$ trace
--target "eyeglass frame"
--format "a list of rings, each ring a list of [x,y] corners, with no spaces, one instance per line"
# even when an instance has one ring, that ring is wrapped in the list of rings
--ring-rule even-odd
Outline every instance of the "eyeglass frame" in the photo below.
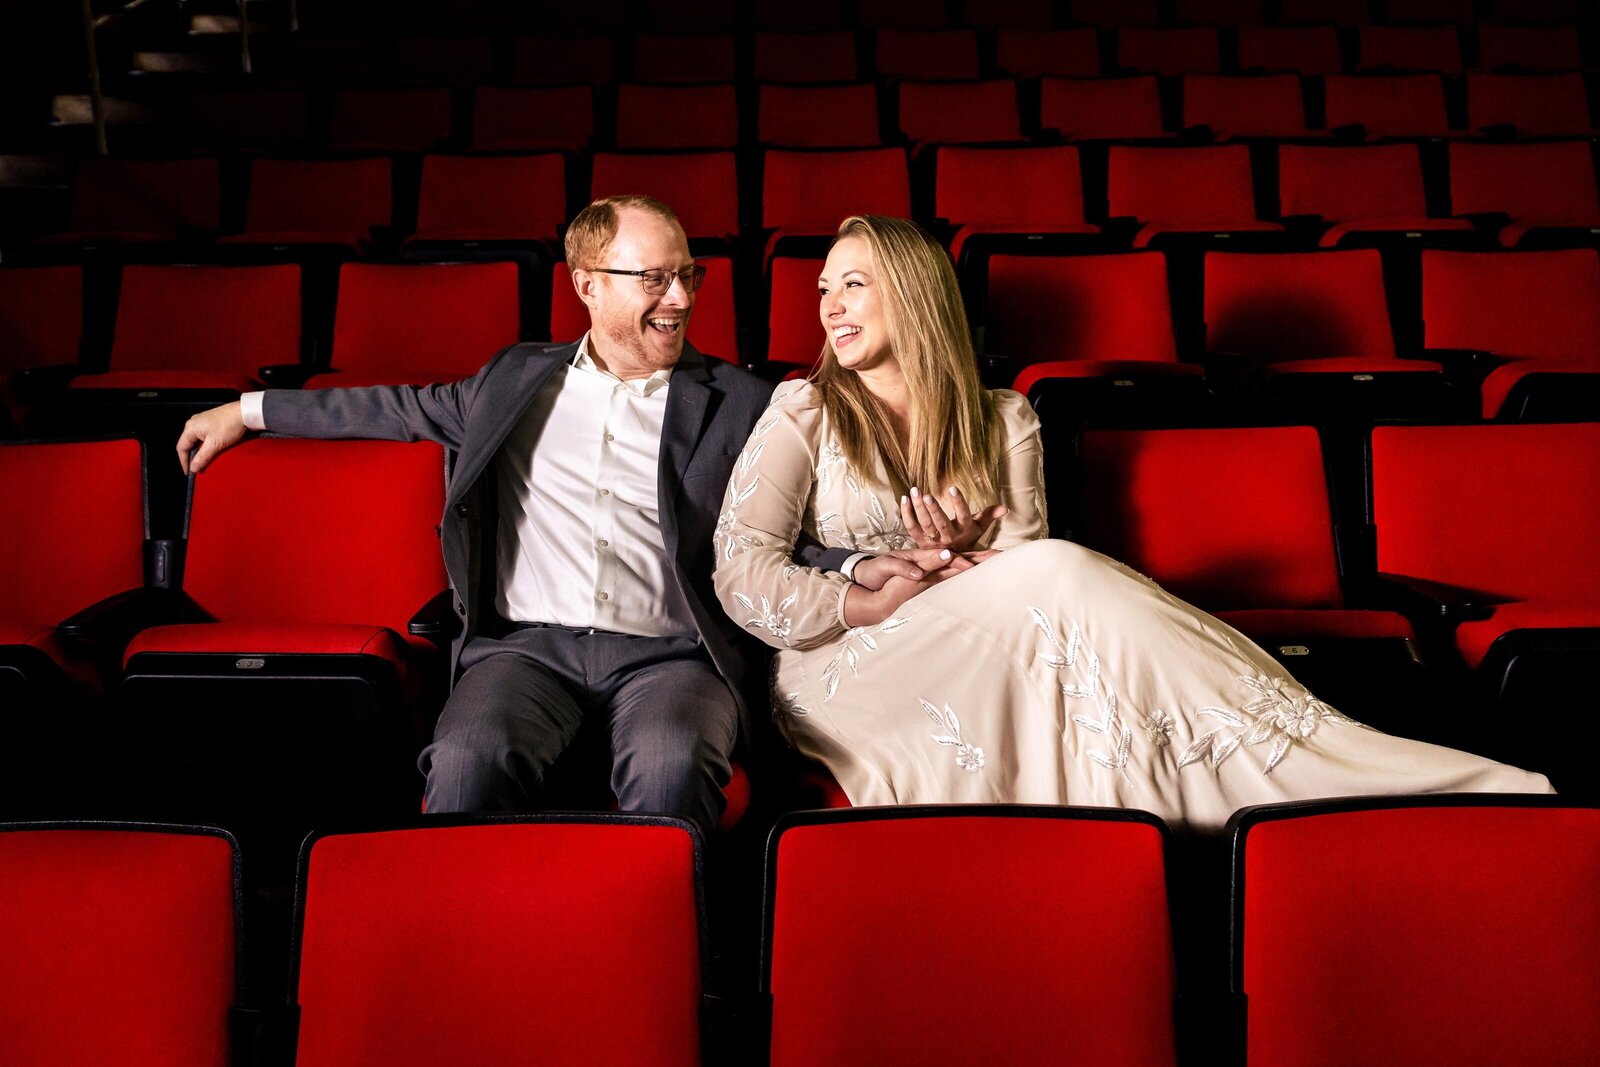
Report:
[[[648,276],[652,274],[660,273],[668,279],[676,279],[687,294],[693,294],[703,286],[708,267],[700,264],[695,264],[680,271],[671,271],[664,268],[653,268],[634,270],[596,267],[588,269],[592,272],[638,277],[647,295],[658,296],[671,292],[672,280],[666,280],[660,291],[652,291]],[[685,278],[686,273],[691,279]]]

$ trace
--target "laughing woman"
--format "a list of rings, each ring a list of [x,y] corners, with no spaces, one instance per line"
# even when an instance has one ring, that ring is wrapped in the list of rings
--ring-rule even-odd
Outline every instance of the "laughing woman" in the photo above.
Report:
[[[829,768],[854,804],[1005,802],[1122,806],[1150,810],[1176,825],[1215,828],[1244,805],[1335,795],[1456,791],[1550,792],[1545,778],[1470,754],[1382,734],[1319,702],[1249,639],[1106,556],[1047,536],[1038,421],[1020,394],[981,388],[954,273],[943,250],[914,224],[900,219],[854,216],[842,223],[819,280],[820,317],[828,338],[813,380],[781,386],[739,458],[717,529],[716,591],[729,614],[777,650],[773,714],[794,745]],[[858,553],[850,576],[797,565],[790,552],[799,534]]]

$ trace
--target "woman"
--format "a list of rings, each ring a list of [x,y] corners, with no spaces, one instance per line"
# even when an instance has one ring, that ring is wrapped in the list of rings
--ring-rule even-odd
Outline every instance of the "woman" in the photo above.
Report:
[[[1459,791],[1550,792],[1544,777],[1465,753],[1381,734],[1320,703],[1249,639],[1105,556],[1047,536],[1038,422],[1020,394],[981,389],[954,274],[944,251],[912,222],[853,216],[841,225],[818,283],[826,345],[813,380],[780,386],[737,463],[716,532],[718,595],[728,613],[776,649],[774,714],[794,745],[829,768],[853,803],[1010,802],[1124,806],[1151,810],[1174,824],[1216,829],[1244,805],[1335,795]],[[801,531],[827,545],[858,550],[852,577],[799,566],[789,556]]]

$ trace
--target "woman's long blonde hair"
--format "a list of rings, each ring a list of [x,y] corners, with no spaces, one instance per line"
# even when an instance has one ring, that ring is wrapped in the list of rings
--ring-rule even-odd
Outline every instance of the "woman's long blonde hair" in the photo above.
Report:
[[[951,484],[959,487],[972,510],[998,502],[997,479],[1001,449],[998,421],[991,396],[980,381],[961,295],[948,254],[923,230],[910,220],[880,216],[852,216],[842,222],[833,243],[849,238],[862,238],[870,249],[891,346],[910,394],[909,455],[899,444],[886,411],[857,374],[840,366],[829,338],[812,378],[848,463],[857,471],[871,471],[874,455],[881,455],[895,492],[903,495],[913,485],[937,494]]]

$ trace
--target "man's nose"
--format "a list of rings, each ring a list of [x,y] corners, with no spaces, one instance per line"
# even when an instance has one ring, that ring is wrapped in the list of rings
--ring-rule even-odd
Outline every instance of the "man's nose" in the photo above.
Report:
[[[662,302],[675,306],[688,306],[692,304],[694,299],[694,294],[689,291],[684,278],[679,274],[673,273],[668,275],[668,288],[662,295]]]

